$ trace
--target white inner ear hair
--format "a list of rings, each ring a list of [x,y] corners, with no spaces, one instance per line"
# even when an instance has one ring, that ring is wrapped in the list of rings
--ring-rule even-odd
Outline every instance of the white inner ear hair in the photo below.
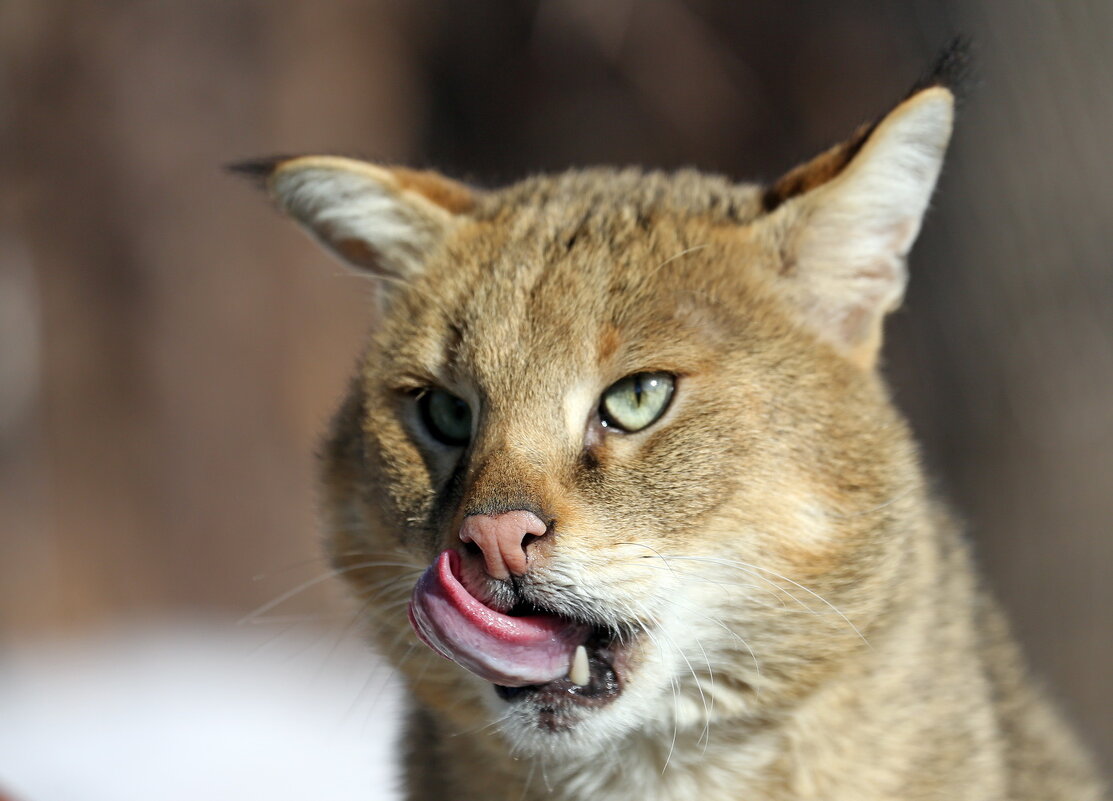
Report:
[[[272,190],[285,210],[326,246],[347,263],[404,278],[416,273],[420,269],[425,253],[436,243],[444,222],[436,218],[447,214],[413,193],[400,191],[385,170],[381,180],[372,175],[369,170],[352,171],[314,166],[281,168],[272,180]]]

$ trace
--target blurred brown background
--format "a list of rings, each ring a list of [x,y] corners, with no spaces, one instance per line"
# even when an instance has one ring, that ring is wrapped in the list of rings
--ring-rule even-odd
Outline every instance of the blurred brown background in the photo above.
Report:
[[[961,31],[978,41],[980,78],[964,108],[938,199],[914,255],[909,301],[890,326],[889,371],[940,484],[967,518],[983,563],[1037,666],[1109,764],[1113,750],[1113,246],[1113,4],[1100,0],[1048,3],[641,0],[539,0],[527,2],[215,0],[167,1],[4,0],[0,5],[0,641],[78,632],[120,620],[199,614],[237,616],[318,574],[311,452],[354,361],[368,317],[369,283],[344,272],[218,165],[235,159],[276,152],[332,151],[439,168],[481,183],[495,184],[534,171],[601,162],[698,167],[765,180],[841,137],[900,97],[943,41]],[[340,608],[330,595],[305,592],[274,611],[333,615]]]

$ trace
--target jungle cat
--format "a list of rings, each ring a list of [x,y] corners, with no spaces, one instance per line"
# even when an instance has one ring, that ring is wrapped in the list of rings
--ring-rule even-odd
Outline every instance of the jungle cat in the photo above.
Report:
[[[883,318],[899,304],[906,282],[905,258],[921,226],[950,137],[954,96],[943,66],[880,120],[767,186],[740,183],[694,171],[575,170],[486,191],[435,174],[329,156],[278,157],[241,166],[261,179],[279,206],[346,262],[382,279],[372,336],[323,449],[324,512],[330,561],[353,589],[375,645],[398,670],[411,696],[403,751],[406,794],[413,801],[733,799],[740,801],[1094,801],[1103,793],[1082,749],[1031,680],[997,606],[978,582],[962,533],[928,489],[912,438],[877,369]]]

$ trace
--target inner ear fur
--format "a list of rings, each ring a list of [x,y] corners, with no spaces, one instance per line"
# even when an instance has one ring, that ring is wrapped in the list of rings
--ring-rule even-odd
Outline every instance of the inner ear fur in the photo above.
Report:
[[[329,250],[353,267],[384,277],[406,280],[419,272],[431,251],[474,208],[478,195],[475,190],[435,172],[384,166],[354,159],[332,156],[311,155],[274,157],[235,164],[230,169],[258,180],[279,206]]]
[[[954,96],[948,87],[933,85],[915,92],[873,125],[863,126],[849,139],[790,172],[771,185],[764,195],[768,224],[779,259],[779,280],[807,325],[854,362],[868,369],[875,364],[881,340],[881,326],[884,316],[900,304],[907,278],[905,258],[917,235],[939,174],[952,127]]]

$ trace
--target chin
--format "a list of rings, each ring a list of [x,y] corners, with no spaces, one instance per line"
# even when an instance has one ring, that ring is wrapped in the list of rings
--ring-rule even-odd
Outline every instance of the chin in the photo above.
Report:
[[[514,756],[572,759],[597,758],[601,752],[611,750],[635,732],[650,728],[673,727],[674,711],[673,699],[669,691],[670,681],[660,665],[642,663],[636,672],[621,674],[619,688],[597,691],[590,685],[585,689],[563,678],[540,686],[516,688],[493,686],[487,701],[488,712]]]

